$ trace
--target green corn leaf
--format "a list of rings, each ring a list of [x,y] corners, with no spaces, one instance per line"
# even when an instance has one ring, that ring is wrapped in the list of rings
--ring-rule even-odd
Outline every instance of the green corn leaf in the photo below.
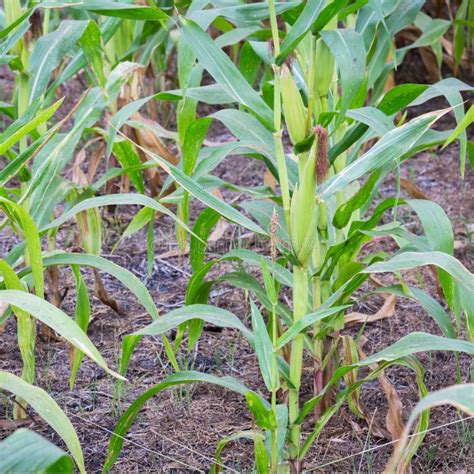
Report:
[[[452,255],[454,251],[454,237],[451,224],[448,217],[443,209],[437,204],[431,201],[419,199],[412,199],[406,201],[416,212],[422,224],[430,245],[431,249],[447,253]]]
[[[0,34],[0,40],[6,37],[21,24],[28,24],[28,21],[27,21],[32,14],[34,12],[35,8],[27,8],[24,13],[9,24],[4,28],[1,29]]]
[[[432,252],[404,252],[394,257],[387,261],[376,263],[371,265],[362,272],[367,273],[394,272],[411,269],[422,266],[429,265],[433,265],[442,269],[451,275],[454,279],[465,287],[469,291],[474,292],[474,275],[454,257],[448,254],[441,252],[434,251]]]
[[[115,138],[118,131],[125,122],[136,112],[144,105],[149,101],[155,98],[155,96],[150,96],[143,98],[130,102],[120,109],[113,117],[111,121],[110,126],[106,140],[107,144],[106,156],[109,157],[115,142]]]
[[[271,110],[268,106],[249,84],[229,58],[212,40],[198,25],[191,20],[186,19],[182,19],[182,34],[191,47],[194,53],[202,65],[225,90],[237,101],[251,110],[261,118],[265,125],[272,129],[273,127],[273,115]]]
[[[34,432],[24,428],[20,428],[11,435],[0,442],[0,471],[7,473],[33,472],[43,474],[52,473],[73,474],[74,470],[74,466],[70,457],[62,450],[40,435]]]
[[[282,348],[294,339],[294,337],[316,322],[328,317],[339,313],[349,307],[351,305],[344,305],[342,306],[338,306],[327,309],[323,308],[320,309],[315,312],[308,314],[301,319],[295,323],[285,332],[280,336],[277,342],[277,350]]]
[[[391,164],[393,166],[400,157],[407,153],[439,117],[444,111],[442,112],[432,113],[421,116],[400,127],[396,128],[387,134],[365,154],[328,180],[321,187],[321,195],[324,200],[328,199],[333,193],[344,188],[354,180],[359,178],[377,169],[380,169]]]
[[[87,336],[74,321],[73,321],[62,311],[50,303],[36,296],[23,291],[11,290],[0,290],[0,301],[17,307],[26,312],[51,328],[73,345],[83,352],[103,369],[113,376],[118,378],[122,378],[121,376],[110,369],[100,353]],[[27,401],[28,397],[22,397]]]
[[[198,155],[208,131],[209,127],[212,123],[212,119],[208,117],[205,117],[194,122],[190,125],[186,133],[183,145],[182,153],[183,171],[190,176],[196,166]]]
[[[454,69],[454,74],[457,75],[462,57],[465,47],[466,43],[465,26],[463,23],[459,24],[458,21],[466,17],[467,13],[467,9],[469,1],[462,1],[457,10],[455,19],[453,27],[453,47]]]
[[[454,130],[444,144],[443,148],[450,144],[452,142],[464,131],[474,122],[474,105],[471,106],[464,116],[462,120],[458,124]]]
[[[201,213],[196,220],[192,229],[194,235],[191,236],[190,243],[190,253],[189,251],[190,262],[193,273],[196,273],[203,265],[205,257],[205,252],[209,235],[211,231],[220,219],[221,215],[216,211],[210,208],[208,208],[201,212]]]
[[[120,238],[114,246],[111,252],[114,252],[123,241],[141,230],[145,226],[149,223],[153,222],[155,212],[152,208],[144,207],[135,215],[121,235]]]
[[[259,57],[248,42],[244,42],[241,49],[239,59],[239,69],[249,84],[253,85],[256,79],[257,75],[261,62]]]
[[[14,105],[0,100],[0,112],[5,114],[9,116],[10,118],[14,119],[15,117],[16,109]]]
[[[229,109],[224,109],[214,113],[212,117],[222,122],[234,136],[246,144],[248,147],[251,143],[253,148],[270,159],[275,160],[274,142],[272,133],[254,117],[248,113],[239,110]]]
[[[15,223],[22,229],[26,243],[26,248],[28,252],[28,260],[31,265],[35,290],[37,296],[44,297],[44,281],[42,255],[41,242],[37,228],[33,220],[26,210],[20,205],[6,199],[0,197],[0,206],[6,208],[11,212]]]
[[[286,58],[292,53],[297,45],[311,28],[321,11],[324,5],[324,0],[309,0],[305,5],[303,11],[299,14],[298,18],[291,28],[289,32],[286,36],[281,45],[281,51],[276,60],[277,65],[281,65]]]
[[[442,208],[437,204],[433,202],[425,200],[406,200],[407,204],[411,206],[417,214],[423,226],[431,250],[438,251],[453,255],[454,251],[454,236],[450,220]],[[438,273],[440,281],[445,297],[452,310],[454,306],[454,283],[451,277],[443,270],[439,268]]]
[[[71,454],[81,474],[86,473],[81,446],[75,430],[73,426],[65,414],[56,402],[42,389],[27,383],[14,375],[4,371],[0,371],[0,389],[8,391],[27,401],[33,408],[58,434],[62,438]],[[0,463],[6,459],[2,455]],[[28,455],[27,459],[31,459]]]
[[[472,91],[472,86],[464,83],[455,78],[446,78],[431,86],[410,105],[419,105],[436,96],[444,96],[452,109],[457,123],[459,124],[463,122],[464,116],[464,112],[463,99],[461,93],[463,91]],[[467,135],[465,130],[463,130],[461,125],[458,136],[460,147],[460,165],[461,175],[464,176],[464,171],[467,152]]]
[[[423,308],[436,322],[445,337],[456,338],[456,333],[449,316],[439,302],[427,293],[415,287],[402,285],[397,285],[393,286],[385,287],[377,289],[377,293],[391,293],[398,296],[412,299],[418,302]]]
[[[218,261],[216,260],[211,260],[201,265],[193,274],[189,280],[186,293],[186,303],[187,305],[196,303],[203,304],[207,303],[209,294],[212,287],[213,281],[205,281],[206,276],[211,269]]]
[[[39,139],[34,142],[25,150],[12,159],[0,172],[0,186],[3,186],[17,174],[19,179],[24,180],[24,173],[29,173],[23,169],[25,169],[29,161],[40,153],[43,147],[47,146],[51,139],[56,136],[60,128],[60,124],[58,124],[54,127],[49,129],[47,133],[42,135]]]
[[[468,290],[460,285],[455,289],[459,294],[460,304],[465,314],[465,326],[471,340],[474,341],[474,298],[472,298],[472,292]],[[474,380],[474,376],[470,378]]]
[[[474,384],[470,383],[469,384],[457,385],[451,386],[429,394],[420,401],[411,412],[406,429],[408,431],[419,414],[427,409],[446,404],[453,406],[465,412],[470,415],[474,416]]]
[[[194,180],[188,176],[179,168],[174,166],[170,163],[157,155],[144,149],[145,152],[150,155],[152,159],[159,163],[166,172],[179,184],[187,191],[197,199],[216,211],[229,220],[246,228],[256,233],[265,236],[269,234],[256,224],[233,207],[207,191]]]
[[[135,332],[131,336],[146,335],[157,335],[162,334],[170,330],[187,321],[194,319],[200,319],[210,324],[220,327],[230,328],[239,330],[251,343],[254,339],[252,334],[235,315],[226,310],[208,305],[193,304],[172,311],[154,321],[149,325]]]
[[[363,124],[369,126],[378,136],[382,136],[387,133],[394,128],[393,121],[392,119],[379,109],[374,107],[363,107],[361,108],[348,110],[346,115],[351,118],[356,120]]]
[[[167,20],[169,17],[164,11],[158,8],[153,4],[149,4],[148,6],[136,5],[127,3],[104,1],[86,1],[80,8],[94,13],[100,15],[125,19],[145,21],[160,21]]]
[[[143,406],[151,397],[168,388],[184,384],[197,383],[195,382],[208,383],[222,387],[240,394],[245,395],[249,390],[237,380],[230,377],[219,377],[194,371],[187,372],[184,371],[171,375],[165,378],[162,382],[147,390],[134,401],[121,417],[116,427],[108,448],[107,456],[104,464],[102,472],[105,473],[109,472],[117,459],[123,445],[123,438],[137,418],[139,412]]]
[[[265,307],[267,311],[271,311],[273,305],[265,291],[255,277],[244,271],[237,271],[235,272],[227,273],[215,280],[219,282],[225,282],[242,289],[253,292],[258,299]],[[279,302],[276,306],[276,311],[278,315],[282,317],[286,324],[290,326],[292,323],[292,315],[287,306]]]
[[[336,123],[340,123],[344,119],[346,111],[350,108],[352,102],[364,82],[365,72],[365,62],[366,54],[364,42],[362,35],[351,29],[336,29],[336,30],[321,31],[321,37],[327,45],[336,59],[336,63],[338,67],[341,79],[342,95],[340,104],[339,117]]]
[[[35,343],[36,333],[34,323],[29,314],[20,308],[13,306],[12,309],[17,319],[17,338],[23,364],[22,377],[27,383],[33,383],[35,378]],[[4,260],[0,259],[0,270],[6,289],[21,291],[26,291],[16,273]],[[25,405],[20,401],[18,407]]]
[[[255,437],[254,441],[255,466],[257,474],[269,474],[269,461],[267,451],[263,439],[259,437]]]
[[[333,225],[340,229],[344,228],[349,222],[354,212],[367,204],[373,193],[373,190],[380,181],[381,173],[375,171],[367,180],[361,188],[350,198],[345,202],[339,206],[333,218]]]
[[[124,169],[131,168],[126,174],[139,193],[145,194],[145,188],[143,176],[140,170],[133,169],[133,167],[138,167],[142,163],[133,143],[126,140],[119,140],[114,140],[113,147],[113,152],[118,161]]]
[[[99,85],[103,88],[107,81],[104,71],[103,52],[103,47],[101,43],[101,31],[97,24],[92,20],[90,20],[81,37],[78,43],[81,48],[97,79]]]
[[[217,445],[214,457],[215,462],[210,469],[210,474],[219,474],[225,466],[223,465],[221,456],[222,452],[227,446],[229,443],[243,439],[254,440],[255,436],[262,436],[261,434],[254,431],[238,431],[240,432],[233,433],[219,441]]]
[[[355,366],[366,366],[375,363],[394,360],[421,352],[437,350],[444,351],[464,352],[474,356],[474,343],[461,340],[452,339],[421,332],[413,332],[399,340],[390,346],[371,356],[355,364]]]
[[[151,296],[146,287],[135,275],[128,270],[120,266],[105,258],[95,255],[80,253],[71,253],[59,252],[44,257],[43,261],[44,267],[59,265],[68,265],[89,266],[108,273],[116,278],[135,295],[142,305],[149,313],[153,319],[159,318],[159,314]],[[25,269],[18,274],[21,278],[28,273],[30,269]]]
[[[41,37],[36,43],[31,56],[29,67],[29,71],[31,75],[29,103],[31,103],[45,92],[47,86],[53,70],[57,67],[64,57],[73,47],[81,37],[88,24],[86,21],[76,21],[67,20],[61,21],[57,30]]]
[[[90,318],[90,302],[87,287],[81,274],[79,266],[75,265],[71,265],[76,285],[76,303],[74,319],[78,326],[87,334]],[[77,373],[84,355],[83,352],[74,348],[73,351],[71,372],[70,379],[70,389],[73,389]]]
[[[41,229],[42,232],[59,226],[73,217],[78,213],[86,210],[104,206],[115,205],[139,205],[153,209],[170,217],[191,232],[191,230],[170,211],[156,200],[144,195],[131,193],[123,193],[125,194],[108,195],[86,199],[77,204],[65,212],[60,216]]]
[[[64,83],[82,69],[88,65],[88,61],[83,51],[79,51],[67,65],[54,82],[49,86],[48,93],[55,90],[59,84],[63,84]],[[108,43],[111,39],[122,23],[122,19],[112,18],[108,18],[100,24],[100,30],[104,45]]]
[[[252,327],[255,340],[255,349],[260,369],[263,379],[268,391],[279,388],[278,377],[275,376],[273,369],[273,359],[274,355],[272,342],[270,339],[266,325],[260,312],[253,301],[251,300]]]
[[[389,116],[397,112],[407,106],[430,87],[426,85],[414,84],[401,84],[388,91],[382,99],[377,108],[386,115]],[[349,130],[345,136],[328,151],[330,162],[333,163],[336,157],[360,139],[368,129],[368,125],[364,124],[359,124]]]
[[[201,102],[212,105],[223,105],[237,102],[220,84],[209,84],[211,85],[206,85],[194,87],[190,87],[185,89],[178,89],[161,92],[156,95],[156,98],[160,100],[174,101],[178,101],[184,98],[192,99]]]
[[[32,131],[51,118],[60,106],[62,105],[63,99],[61,99],[46,109],[42,110],[29,120],[23,124],[21,119],[17,122],[22,125],[14,128],[15,123],[6,130],[0,137],[0,155],[2,155],[20,140]]]
[[[263,1],[255,3],[239,4],[220,7],[216,4],[216,8],[205,9],[205,5],[200,5],[193,2],[197,8],[189,8],[188,13],[189,17],[198,23],[201,28],[206,29],[210,26],[213,21],[220,17],[227,19],[234,23],[238,24],[251,22],[251,23],[268,18],[269,12],[268,3]],[[275,2],[275,9],[278,14],[294,9],[301,4],[297,1]]]
[[[243,249],[236,249],[224,254],[221,258],[221,260],[240,260],[251,266],[260,268],[262,264],[262,255],[254,251]],[[293,284],[293,280],[292,273],[282,265],[276,262],[272,262],[269,258],[266,258],[266,264],[269,272],[273,274],[273,278],[280,283],[291,288]]]
[[[248,407],[255,419],[255,423],[262,429],[273,430],[277,427],[277,422],[274,415],[273,411],[269,408],[268,403],[265,403],[256,393],[249,391],[246,394],[246,401]]]
[[[407,50],[431,46],[436,51],[437,44],[449,28],[451,24],[450,21],[438,18],[436,19],[432,19],[427,15],[420,11],[414,24],[423,32],[417,39],[417,40],[404,47],[397,50],[397,54],[399,57],[397,61],[400,64]]]
[[[193,174],[198,158],[199,152],[201,149],[209,128],[212,122],[212,118],[207,117],[196,120],[189,124],[185,133],[183,146],[182,147],[182,169],[186,175],[190,176]],[[185,190],[183,196],[183,200],[178,206],[178,214],[186,224],[189,222],[189,192]],[[186,237],[182,235],[181,229],[178,226],[177,230],[178,242],[183,249],[186,245]]]

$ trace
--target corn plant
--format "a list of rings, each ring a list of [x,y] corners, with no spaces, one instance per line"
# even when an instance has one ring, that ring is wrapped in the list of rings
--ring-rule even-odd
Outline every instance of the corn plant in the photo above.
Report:
[[[144,335],[160,335],[174,327],[188,331],[188,350],[194,346],[205,322],[239,330],[255,351],[268,397],[247,389],[238,380],[182,370],[143,393],[123,414],[112,438],[103,472],[109,471],[119,454],[125,435],[144,403],[155,394],[172,386],[197,382],[213,383],[243,394],[258,429],[226,438],[217,446],[217,458],[227,443],[241,436],[254,439],[257,472],[302,471],[305,456],[328,421],[346,401],[356,416],[368,417],[359,401],[364,382],[378,378],[387,388],[384,369],[399,363],[414,370],[421,399],[427,394],[422,366],[414,354],[435,349],[474,353],[474,343],[461,340],[461,313],[469,338],[473,339],[472,304],[474,277],[453,255],[453,234],[449,220],[440,206],[427,200],[401,199],[398,194],[373,205],[383,179],[417,152],[458,138],[461,144],[461,167],[463,171],[467,150],[466,128],[472,121],[471,113],[464,115],[461,92],[473,90],[470,86],[451,78],[433,86],[406,84],[385,91],[388,75],[397,62],[386,63],[390,51],[394,59],[404,54],[393,50],[392,36],[414,20],[422,4],[415,3],[406,13],[406,2],[359,5],[338,2],[308,1],[302,9],[289,3],[270,2],[200,10],[197,2],[190,6],[190,18],[181,18],[180,34],[181,48],[214,78],[214,84],[173,91],[169,94],[209,103],[238,104],[240,109],[226,108],[187,126],[186,132],[201,147],[211,119],[220,121],[238,138],[236,142],[193,152],[190,168],[178,167],[143,147],[142,151],[165,170],[181,187],[166,199],[186,205],[187,196],[193,196],[208,207],[194,224],[190,253],[193,275],[189,283],[185,306],[172,312],[124,339],[121,369],[123,375],[134,347]],[[375,290],[417,300],[440,327],[443,337],[424,333],[411,333],[373,356],[365,357],[356,339],[346,331],[346,309],[354,303],[354,294],[372,274],[394,272],[400,283]],[[209,192],[217,186],[233,186],[208,174],[229,154],[248,154],[264,161],[279,188],[238,189],[254,199],[240,204],[244,214]],[[271,240],[270,258],[252,251],[236,250],[206,263],[202,245],[220,216]],[[220,47],[225,41],[212,40],[205,31],[219,15],[235,25],[235,29],[259,27],[264,38],[272,37],[270,51],[267,42],[250,37],[240,51],[249,62],[243,74]],[[251,330],[230,312],[206,304],[211,286],[224,281],[251,292]],[[421,289],[407,285],[399,272],[428,265],[438,266],[438,277],[446,302],[457,319],[457,327],[439,303]],[[422,410],[415,436],[398,452],[396,465],[406,469],[423,438],[428,422],[428,411]],[[232,259],[260,270],[264,286],[250,274],[240,270],[209,281],[205,278],[212,267]],[[434,96],[446,96],[451,109],[432,112],[406,121],[406,107],[422,104]],[[300,389],[305,352],[313,359],[314,396],[303,403]],[[392,256],[362,252],[376,236],[393,237],[400,250]],[[396,209],[406,205],[417,214],[425,235],[413,235],[396,218]],[[432,129],[438,118],[451,111],[459,124],[454,131],[440,132]],[[293,306],[290,310],[278,296],[285,286],[291,291]],[[303,439],[300,426],[313,414],[313,430]],[[393,221],[379,226],[382,216],[392,209]],[[370,374],[359,378],[359,368],[370,367]],[[286,23],[286,31],[280,31],[280,15]],[[395,429],[390,433],[394,440],[401,434]],[[270,31],[260,21],[269,18]],[[337,389],[343,379],[346,389]]]
[[[101,48],[101,34],[108,40],[122,21],[104,21],[102,33],[93,19],[60,21],[55,9],[50,17],[49,8],[69,8],[68,3],[42,4],[24,8],[15,0],[5,4],[5,26],[0,33],[0,54],[2,61],[18,72],[12,104],[2,104],[2,110],[8,110],[9,119],[0,135],[0,155],[7,161],[0,172],[0,188],[1,228],[18,236],[0,263],[1,325],[11,318],[16,318],[17,337],[23,363],[22,378],[6,372],[0,374],[0,388],[16,395],[14,414],[16,418],[25,418],[28,405],[37,411],[64,440],[80,472],[85,472],[82,450],[73,426],[59,407],[36,383],[35,359],[36,321],[71,346],[71,369],[70,384],[72,389],[84,354],[113,376],[121,377],[108,367],[102,356],[87,336],[91,308],[88,289],[81,271],[83,267],[91,267],[100,284],[99,270],[114,276],[133,292],[154,319],[158,318],[158,311],[147,289],[132,273],[101,257],[101,207],[115,205],[135,205],[176,218],[162,203],[143,194],[126,193],[114,195],[95,196],[111,179],[127,174],[140,192],[144,193],[141,172],[151,167],[142,164],[132,148],[122,147],[118,139],[114,145],[122,168],[110,168],[98,180],[93,172],[88,180],[80,169],[81,152],[75,157],[76,150],[83,139],[89,139],[94,126],[106,109],[116,110],[117,100],[135,68],[122,63],[109,70],[106,77]],[[53,120],[64,101],[55,97],[64,81],[89,65],[96,85],[84,93],[77,103],[61,121]],[[56,269],[66,266],[70,268],[76,285],[76,304],[73,319],[59,308],[61,301],[55,297],[54,286],[58,284]],[[132,15],[142,19],[137,28],[147,19],[160,23],[168,17],[158,8],[114,4],[92,10],[108,16],[128,19]],[[63,223],[75,217],[84,253],[63,252],[56,249],[56,234]],[[31,27],[37,26],[38,14],[43,8],[48,12],[43,18],[41,37],[32,35]],[[73,181],[66,179],[63,172],[74,159]],[[98,286],[99,297],[105,302],[110,301],[103,286]],[[45,270],[55,280],[45,284]],[[174,355],[168,342],[169,356],[173,361]],[[90,169],[98,164],[91,162]]]

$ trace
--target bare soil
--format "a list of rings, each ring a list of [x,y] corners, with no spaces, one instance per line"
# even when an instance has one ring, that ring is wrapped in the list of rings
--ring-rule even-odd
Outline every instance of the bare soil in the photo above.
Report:
[[[218,441],[231,433],[253,428],[243,397],[213,386],[195,385],[188,389],[163,391],[148,402],[130,431],[113,472],[207,471],[212,461]],[[118,409],[125,408],[140,394],[173,372],[159,338],[145,337],[134,352],[128,375],[127,390],[119,406],[113,404],[114,381],[86,358],[80,369],[74,389],[69,391],[68,348],[63,341],[37,341],[37,383],[51,394],[71,419],[79,435],[89,472],[100,472],[110,437],[118,419]],[[146,249],[146,230],[125,241],[112,255],[111,249],[138,209],[121,207],[114,214],[104,213],[105,222],[103,255],[133,272],[146,284],[161,314],[184,304],[187,283],[191,270],[186,256],[169,257],[169,251],[177,249],[174,226],[168,218],[157,219],[155,226],[156,257],[151,277],[147,278]],[[456,143],[446,149],[419,154],[402,165],[401,175],[412,182],[429,198],[440,204],[451,218],[458,242],[455,256],[474,272],[474,245],[463,229],[474,222],[474,175],[468,165],[464,181],[459,178],[459,147]],[[321,472],[378,472],[382,470],[393,448],[388,439],[374,437],[366,421],[357,419],[345,405],[333,418],[308,455],[306,465],[309,469]],[[429,433],[412,463],[414,472],[474,472],[474,425],[469,421],[460,423],[460,413],[445,407],[433,410]],[[264,386],[260,378],[256,359],[247,342],[235,331],[206,329],[190,359],[190,368],[218,375],[232,375],[254,390],[261,391]],[[122,337],[150,323],[150,317],[129,293],[110,276],[102,274],[108,293],[119,303],[124,313],[121,317],[93,296],[93,320],[89,329],[89,336],[112,367],[116,366]],[[413,330],[441,334],[436,325],[418,304],[399,298],[394,316],[366,326],[364,350],[370,354],[387,346]],[[435,352],[419,356],[426,369],[425,381],[430,391],[456,383],[456,368],[454,355]],[[217,175],[235,184],[256,185],[263,183],[263,167],[260,162],[244,157],[232,157],[218,167]],[[233,312],[244,321],[248,321],[248,295],[226,284],[212,289],[210,303]],[[0,337],[0,369],[21,374],[21,359],[16,340],[15,318],[9,318],[5,331]],[[418,401],[415,377],[406,368],[394,367],[386,372],[403,402],[405,417]],[[246,472],[252,468],[253,447],[251,443],[238,441],[223,452],[223,463],[231,470]],[[388,404],[378,383],[373,381],[362,388],[362,397],[375,422],[383,426]],[[231,225],[222,239],[210,247],[210,254],[221,254],[231,247],[257,245],[265,252],[265,244],[241,234]],[[61,268],[61,282],[67,293],[61,308],[69,314],[74,312],[74,284],[69,270]],[[419,284],[420,280],[433,296],[437,297],[436,282],[431,271],[405,272],[408,283]],[[44,434],[60,446],[62,441],[34,413],[27,426]],[[355,310],[373,314],[381,305],[381,297],[363,298],[361,292]],[[60,241],[63,249],[74,251],[74,223],[69,223],[61,230]],[[14,243],[14,237],[3,230],[0,234],[0,254],[4,256]],[[306,360],[303,397],[311,397],[311,361]],[[380,198],[396,194],[396,176],[392,175],[380,192]],[[11,419],[12,401],[5,394],[0,411],[0,419]],[[415,233],[419,230],[419,224],[411,213],[402,209],[399,216],[407,221]],[[468,380],[470,359],[461,356],[462,380]],[[396,250],[393,242],[381,241],[376,248],[390,252]],[[0,424],[0,440],[12,433],[12,427]],[[225,190],[225,200],[238,199],[238,195]],[[216,133],[212,140],[227,141],[230,137]],[[92,276],[86,269],[85,274],[93,295]],[[215,270],[214,275],[223,273],[232,267],[228,265]],[[2,85],[10,83],[10,77],[0,78]],[[193,219],[201,207],[194,204]],[[11,89],[4,88],[4,99]],[[352,334],[358,327],[349,329]]]

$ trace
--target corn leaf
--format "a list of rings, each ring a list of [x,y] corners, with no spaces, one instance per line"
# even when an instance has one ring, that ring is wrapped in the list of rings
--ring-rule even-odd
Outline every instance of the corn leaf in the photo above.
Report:
[[[43,110],[34,117],[24,123],[23,118],[18,121],[19,127],[15,127],[15,123],[10,126],[0,137],[0,155],[4,154],[7,150],[32,131],[51,118],[63,102],[63,98],[46,109]]]
[[[84,21],[76,21],[67,20],[61,21],[57,30],[41,37],[36,43],[31,56],[29,67],[29,71],[31,75],[30,94],[29,102],[31,103],[43,93],[44,93],[50,78],[53,71],[64,57],[72,48],[77,42],[83,34],[88,22]]]
[[[262,119],[263,123],[271,129],[273,128],[273,115],[271,110],[268,106],[249,84],[229,58],[212,40],[198,25],[191,20],[183,19],[181,29],[183,36],[188,42],[196,56],[202,65],[224,89],[228,93],[238,102],[251,110]]]
[[[73,320],[61,310],[50,303],[36,296],[22,291],[12,290],[0,290],[0,301],[4,303],[13,305],[25,311],[37,319],[51,328],[73,345],[82,351],[98,365],[114,377],[122,378],[121,376],[110,369],[100,353],[87,336]],[[28,401],[27,397],[22,398]]]
[[[81,47],[88,62],[91,66],[100,86],[104,87],[106,80],[104,71],[103,52],[103,48],[101,42],[101,32],[97,24],[91,19],[85,29],[78,43],[80,47]]]
[[[260,369],[263,379],[268,391],[279,388],[279,377],[273,372],[273,357],[276,357],[273,351],[273,345],[270,339],[266,325],[260,312],[254,302],[251,300],[252,329],[255,339],[255,349]]]
[[[434,265],[442,269],[451,275],[457,282],[461,284],[470,291],[474,292],[474,275],[456,259],[452,256],[442,252],[435,251],[431,252],[404,252],[399,254],[387,261],[375,263],[362,271],[365,273],[391,272],[411,269],[422,266],[429,265]]]
[[[324,200],[328,199],[333,193],[344,188],[353,181],[375,170],[390,165],[394,165],[397,159],[409,151],[418,140],[430,127],[438,118],[441,113],[430,113],[417,118],[402,126],[396,128],[388,133],[367,152],[357,160],[350,164],[332,178],[326,181],[321,187],[320,193]]]
[[[74,471],[73,463],[70,457],[62,450],[40,435],[25,428],[20,428],[11,435],[0,442],[0,472],[24,472],[47,473],[58,472],[66,474],[72,474]]]
[[[247,329],[237,317],[228,311],[223,309],[208,305],[195,304],[179,308],[170,312],[154,321],[149,325],[133,333],[132,336],[145,335],[157,335],[162,334],[170,330],[187,321],[194,319],[200,319],[210,324],[220,327],[238,329],[252,344],[254,339],[252,332]]]
[[[33,408],[58,434],[62,438],[76,463],[81,474],[85,474],[85,469],[82,450],[75,429],[65,414],[56,402],[42,389],[27,383],[18,377],[5,371],[0,371],[0,389],[8,391],[27,401]],[[3,455],[0,461],[5,461]]]
[[[70,253],[60,252],[45,256],[43,260],[44,267],[59,265],[70,265],[89,266],[108,273],[116,278],[127,288],[134,294],[143,306],[149,313],[154,320],[159,317],[158,311],[149,292],[144,284],[132,273],[128,270],[120,266],[105,258],[95,255],[80,253]],[[19,276],[22,277],[28,273],[30,269],[26,269],[19,273]]]
[[[152,397],[162,391],[168,388],[184,384],[197,383],[208,383],[222,387],[240,394],[245,395],[248,390],[245,386],[235,379],[230,377],[219,377],[194,371],[183,371],[166,377],[162,382],[147,390],[134,401],[121,417],[115,429],[109,445],[106,460],[102,472],[105,473],[109,472],[116,460],[123,446],[123,438],[128,432],[131,426],[135,421],[144,404]]]
[[[91,198],[82,201],[63,213],[63,214],[42,228],[41,232],[54,228],[59,226],[73,217],[78,213],[86,210],[104,206],[115,205],[139,205],[153,209],[172,218],[173,220],[177,221],[190,232],[192,231],[170,211],[156,200],[144,195],[131,193],[125,193],[123,194],[109,195]]]
[[[442,351],[446,351],[463,352],[474,356],[474,343],[466,341],[443,337],[421,332],[413,332],[399,340],[390,346],[367,358],[356,363],[355,366],[367,366],[371,364],[386,361],[391,361],[421,352],[437,350]]]
[[[304,7],[303,11],[299,15],[297,19],[286,36],[281,45],[281,51],[276,60],[277,65],[281,65],[286,58],[290,55],[298,44],[310,29],[316,20],[324,5],[324,0],[308,0]]]
[[[149,4],[148,6],[117,2],[103,1],[86,1],[80,8],[94,13],[100,15],[125,19],[147,21],[162,21],[168,19],[169,17],[164,11],[158,8],[153,4]]]
[[[340,123],[344,119],[346,111],[349,109],[353,100],[356,96],[364,82],[365,72],[366,51],[362,35],[351,29],[335,29],[337,30],[321,31],[321,37],[327,45],[336,59],[336,63],[338,67],[341,80],[342,93],[339,110],[339,117],[336,123]]]
[[[456,338],[456,333],[449,316],[439,302],[427,293],[426,292],[415,287],[403,285],[395,285],[376,289],[378,293],[391,293],[398,296],[412,299],[420,304],[423,308],[436,322],[445,337]]]
[[[268,235],[267,232],[233,207],[207,191],[194,180],[188,176],[179,168],[174,166],[170,163],[162,158],[151,152],[143,150],[161,165],[164,170],[179,184],[187,191],[197,199],[216,211],[229,220],[246,228],[260,235]]]

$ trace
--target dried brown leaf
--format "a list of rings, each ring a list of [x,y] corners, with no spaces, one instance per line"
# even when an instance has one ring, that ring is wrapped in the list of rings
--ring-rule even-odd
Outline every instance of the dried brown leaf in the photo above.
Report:
[[[409,180],[405,178],[400,178],[400,184],[403,189],[408,193],[411,198],[428,200],[429,199],[419,187]]]
[[[277,182],[277,181],[271,172],[267,169],[268,170],[265,170],[263,177],[264,185],[268,186],[269,187],[270,187],[274,192],[278,183]]]
[[[396,296],[394,295],[386,295],[384,303],[380,309],[374,314],[370,315],[358,312],[352,312],[346,315],[344,319],[345,324],[368,323],[387,318],[392,316],[395,314]]]
[[[388,405],[388,411],[386,417],[386,426],[392,440],[398,440],[403,432],[404,426],[402,416],[402,411],[403,405],[397,392],[386,376],[383,371],[378,378],[379,383],[380,383],[386,397]],[[359,355],[361,360],[366,359],[367,357],[363,350],[358,346]],[[377,369],[377,364],[372,364],[368,366],[373,370]]]

